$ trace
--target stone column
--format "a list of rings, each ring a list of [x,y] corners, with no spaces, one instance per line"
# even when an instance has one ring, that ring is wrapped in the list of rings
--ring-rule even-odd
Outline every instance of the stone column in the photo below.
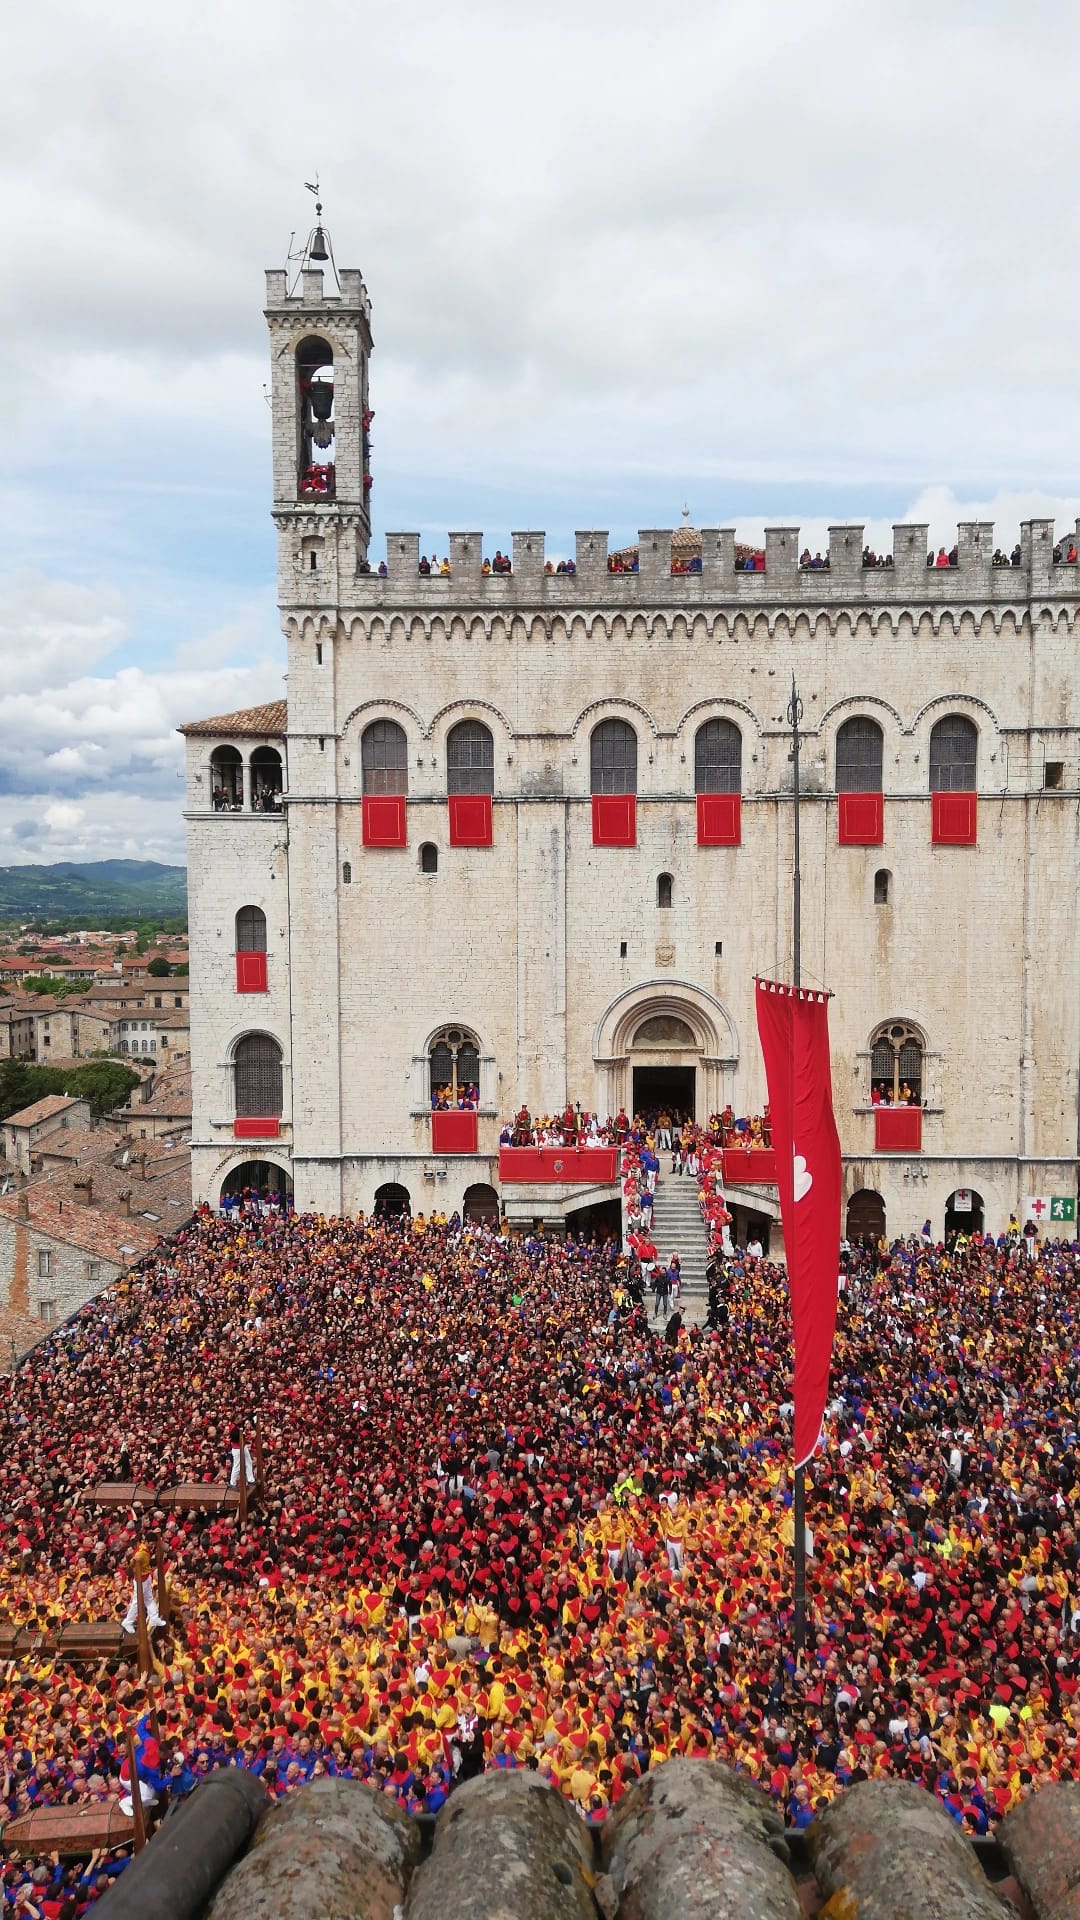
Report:
[[[412,1920],[501,1920],[502,1914],[518,1920],[596,1920],[592,1895],[593,1863],[587,1830],[567,1800],[537,1774],[521,1771],[492,1771],[459,1787],[437,1819],[433,1852],[413,1880],[406,1914]]]
[[[999,1839],[1011,1870],[1039,1920],[1076,1920],[1080,1912],[1080,1789],[1073,1783],[1048,1783],[1032,1797],[1017,1804],[1006,1817],[999,1830]]]
[[[900,1913],[949,1915],[949,1920],[1001,1920],[1001,1904],[983,1876],[971,1846],[932,1794],[908,1781],[871,1780],[846,1789],[806,1831],[817,1879],[830,1904],[863,1920],[895,1920]]]
[[[601,1910],[636,1920],[764,1920],[798,1920],[804,1910],[788,1867],[782,1817],[759,1787],[716,1762],[681,1758],[670,1759],[635,1785],[611,1812],[600,1830],[607,1884],[600,1882]]]

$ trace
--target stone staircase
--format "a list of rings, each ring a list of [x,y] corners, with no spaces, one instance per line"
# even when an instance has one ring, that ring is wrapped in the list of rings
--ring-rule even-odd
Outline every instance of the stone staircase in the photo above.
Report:
[[[680,1256],[682,1288],[681,1306],[686,1324],[703,1324],[707,1313],[706,1269],[709,1242],[697,1202],[697,1180],[684,1175],[671,1175],[662,1161],[654,1201],[652,1237],[659,1257],[666,1262],[673,1251]]]

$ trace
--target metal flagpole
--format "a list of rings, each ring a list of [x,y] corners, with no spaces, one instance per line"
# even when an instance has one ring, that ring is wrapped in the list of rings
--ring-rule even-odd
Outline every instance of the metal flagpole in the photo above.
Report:
[[[801,886],[800,851],[800,722],[804,712],[793,672],[791,696],[786,715],[792,731],[793,795],[793,852],[792,897],[793,983],[797,989],[801,984]],[[793,1650],[797,1664],[804,1649],[806,1620],[806,1553],[805,1470],[801,1464],[794,1467],[793,1504],[794,1538]]]

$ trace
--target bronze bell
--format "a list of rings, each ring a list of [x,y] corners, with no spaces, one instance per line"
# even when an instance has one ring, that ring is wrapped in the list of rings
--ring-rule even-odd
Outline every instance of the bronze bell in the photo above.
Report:
[[[324,230],[320,224],[315,229],[309,251],[309,260],[321,262],[325,261],[330,257]]]
[[[313,415],[316,420],[325,421],[331,417],[334,391],[332,381],[313,379],[309,389],[309,398]]]

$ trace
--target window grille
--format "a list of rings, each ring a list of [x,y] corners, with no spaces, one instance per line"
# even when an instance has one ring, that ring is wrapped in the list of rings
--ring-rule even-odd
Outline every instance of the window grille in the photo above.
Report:
[[[740,729],[727,719],[712,719],[698,729],[695,739],[695,792],[708,794],[719,793],[740,793],[742,784],[741,763],[742,742]]]
[[[836,790],[840,793],[879,793],[883,791],[883,759],[884,737],[881,727],[873,720],[863,716],[854,716],[839,728],[836,738]]]
[[[252,1034],[240,1039],[235,1050],[235,1079],[236,1113],[238,1117],[280,1118],[283,1108],[283,1086],[282,1053],[279,1044],[268,1035]]]
[[[424,843],[420,849],[420,869],[423,874],[435,874],[438,870],[438,850],[434,843]]]
[[[480,1060],[478,1043],[474,1036],[463,1030],[451,1028],[436,1037],[429,1049],[430,1092],[433,1097],[442,1089],[449,1087],[452,1101],[456,1103],[459,1092],[470,1086],[479,1087],[480,1071]]]
[[[911,1027],[902,1023],[894,1023],[878,1028],[871,1042],[871,1083],[883,1095],[887,1094],[892,1103],[901,1104],[901,1091],[905,1086],[910,1089],[913,1104],[922,1104],[922,1084],[923,1046],[921,1038]]]
[[[447,736],[447,794],[481,795],[494,793],[494,739],[488,728],[478,721],[468,720],[455,725]]]
[[[241,908],[236,915],[236,951],[265,953],[267,949],[266,932],[266,916],[262,909],[250,905]]]
[[[603,795],[631,795],[637,792],[637,737],[632,727],[618,718],[602,721],[594,730],[591,739],[591,793]]]
[[[949,715],[936,723],[930,736],[930,792],[974,792],[977,784],[977,730],[973,723],[962,715]]]
[[[404,794],[408,792],[408,748],[406,734],[401,726],[390,720],[376,720],[364,730],[361,747],[363,793],[371,795]]]

